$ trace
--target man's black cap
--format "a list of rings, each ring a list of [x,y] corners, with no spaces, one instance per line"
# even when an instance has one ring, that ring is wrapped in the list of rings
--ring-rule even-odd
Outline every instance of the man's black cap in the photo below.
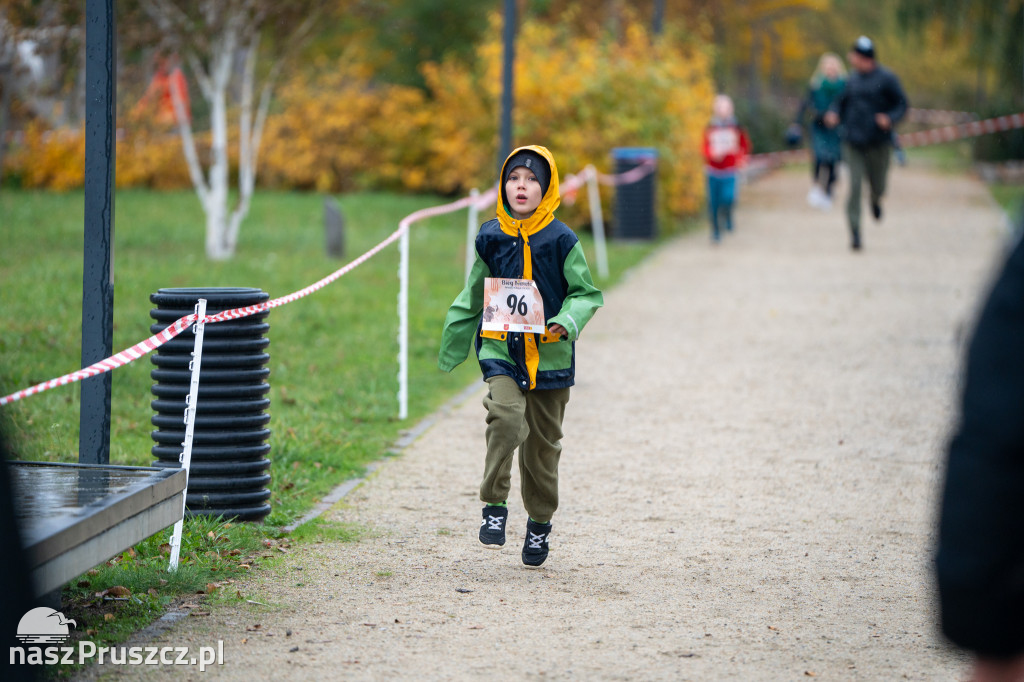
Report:
[[[855,52],[863,56],[871,59],[875,59],[875,47],[873,41],[866,36],[862,35],[856,40],[851,49]]]

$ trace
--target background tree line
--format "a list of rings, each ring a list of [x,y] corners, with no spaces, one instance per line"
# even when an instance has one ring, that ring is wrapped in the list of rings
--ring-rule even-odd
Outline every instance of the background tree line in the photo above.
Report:
[[[276,2],[269,0],[123,0],[118,2],[119,184],[160,188],[193,186],[207,215],[209,256],[230,256],[256,184],[326,191],[373,188],[450,193],[486,184],[496,143],[502,1],[455,3],[445,0],[351,0]],[[640,144],[659,147],[664,181],[674,192],[664,209],[678,214],[696,210],[702,198],[697,141],[714,90],[731,93],[759,151],[776,148],[821,52],[844,53],[857,34],[875,38],[881,60],[899,73],[914,106],[1005,113],[1024,105],[1024,0],[900,0],[894,4],[846,0],[520,0],[515,139],[550,139],[571,164],[606,163],[610,147]],[[0,156],[9,183],[63,189],[80,185],[82,139],[74,134],[82,122],[84,19],[80,0],[0,0]],[[155,72],[159,53],[179,57],[191,97],[191,117],[168,130],[132,114]]]

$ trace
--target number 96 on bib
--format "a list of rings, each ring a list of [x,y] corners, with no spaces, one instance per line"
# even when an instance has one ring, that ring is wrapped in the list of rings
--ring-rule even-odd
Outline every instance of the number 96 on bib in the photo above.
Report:
[[[482,321],[482,329],[486,331],[495,331],[537,333],[546,333],[543,302],[535,281],[522,279],[486,278],[484,282],[484,305]]]

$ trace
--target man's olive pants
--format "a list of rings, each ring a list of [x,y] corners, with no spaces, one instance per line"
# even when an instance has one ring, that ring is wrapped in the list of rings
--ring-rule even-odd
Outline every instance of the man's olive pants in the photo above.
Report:
[[[487,449],[484,474],[480,489],[480,498],[486,504],[498,504],[507,500],[510,489],[511,468],[514,451],[519,447],[519,464],[522,496],[525,509],[533,520],[542,523],[549,523],[558,505],[558,464],[561,450],[562,422],[570,392],[569,388],[544,390],[523,391],[511,377],[499,375],[488,379],[489,391],[482,403],[486,409],[486,441]]]
[[[862,180],[866,175],[870,189],[871,204],[879,203],[886,190],[886,179],[891,157],[891,146],[887,143],[868,147],[854,147],[850,145],[843,145],[844,158],[849,166],[850,190],[846,210],[851,237],[856,241],[860,236],[862,200]]]

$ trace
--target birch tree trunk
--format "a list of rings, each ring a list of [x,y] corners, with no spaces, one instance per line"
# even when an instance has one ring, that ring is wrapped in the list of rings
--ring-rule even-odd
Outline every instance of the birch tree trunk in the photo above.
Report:
[[[210,149],[208,168],[204,171],[187,112],[176,88],[171,88],[177,126],[190,176],[206,218],[206,256],[212,260],[229,260],[235,253],[241,224],[249,213],[257,172],[260,143],[269,108],[273,84],[280,72],[285,55],[278,55],[262,85],[258,105],[255,100],[261,29],[267,24],[285,33],[285,52],[294,49],[308,34],[318,17],[311,2],[282,5],[271,0],[193,0],[187,10],[172,0],[143,0],[143,7],[165,34],[174,36],[210,110]],[[229,96],[235,56],[244,49],[245,64],[240,83],[241,100],[238,104],[239,152],[238,200],[234,207],[229,207],[231,183],[229,160]],[[289,31],[280,27],[282,17],[289,19],[284,24],[292,27]]]

